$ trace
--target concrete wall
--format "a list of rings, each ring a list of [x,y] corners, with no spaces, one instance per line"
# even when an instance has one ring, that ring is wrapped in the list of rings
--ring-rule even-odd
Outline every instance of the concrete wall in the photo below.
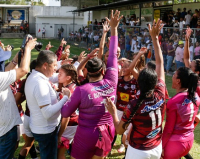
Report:
[[[100,19],[105,19],[103,18],[108,17],[108,10],[104,10],[100,11],[93,11],[93,17],[92,22],[96,21],[95,20],[96,18],[98,22],[102,20]]]
[[[77,9],[76,7],[56,7],[38,6],[34,6],[30,8],[30,16],[29,20],[30,24],[30,31],[33,31],[34,29],[34,32],[38,38],[42,36],[42,33],[37,31],[40,29],[41,31],[43,27],[46,29],[46,37],[52,38],[57,36],[58,29],[62,28],[61,27],[61,25],[64,29],[64,36],[68,36],[68,34],[74,30],[74,31],[78,31],[79,28],[83,26],[86,26],[88,21],[88,17],[89,12],[85,12],[80,14],[80,16],[77,14],[75,14],[75,24],[73,27],[73,13],[69,11]],[[90,11],[90,20],[92,19],[92,15]]]

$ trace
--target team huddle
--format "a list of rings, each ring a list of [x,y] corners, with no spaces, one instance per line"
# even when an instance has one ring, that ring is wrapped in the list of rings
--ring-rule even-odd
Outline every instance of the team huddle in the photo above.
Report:
[[[28,71],[21,71],[25,68],[29,67],[31,50],[35,47],[35,39],[28,41],[18,69],[10,70],[11,66],[17,63],[17,55],[13,60],[5,69],[5,73],[0,79],[1,82],[0,87],[4,87],[1,91],[6,89],[5,82],[8,85],[12,84],[8,89],[12,88],[13,98],[19,107],[25,99],[26,101],[26,110],[23,116],[23,124],[20,118],[16,105],[8,108],[12,115],[8,120],[0,121],[0,125],[2,132],[1,136],[4,136],[11,131],[17,131],[17,125],[24,137],[25,143],[19,154],[19,159],[25,159],[29,152],[32,158],[37,158],[34,145],[34,139],[39,143],[40,155],[41,159],[64,159],[66,151],[69,153],[72,159],[104,159],[109,155],[116,140],[117,134],[122,135],[121,143],[126,148],[124,159],[179,159],[184,156],[187,158],[191,157],[189,152],[192,147],[194,139],[194,129],[200,119],[198,112],[200,101],[200,88],[199,84],[200,60],[190,61],[189,40],[192,32],[190,28],[186,30],[184,54],[184,59],[185,67],[180,67],[174,74],[172,78],[172,88],[176,90],[176,95],[170,98],[165,83],[165,75],[163,57],[158,37],[163,26],[162,21],[159,20],[148,26],[155,52],[155,61],[145,62],[146,47],[142,47],[132,60],[124,58],[119,59],[120,55],[120,49],[118,46],[118,33],[117,28],[122,17],[119,11],[112,12],[110,19],[106,18],[106,21],[103,27],[106,31],[110,30],[111,36],[107,45],[109,49],[104,55],[104,48],[97,48],[87,55],[83,52],[77,58],[69,59],[70,47],[68,44],[63,51],[63,46],[66,45],[66,41],[62,40],[56,54],[51,51],[51,44],[47,45],[46,50],[40,51],[36,60],[33,60],[30,65],[30,72],[25,79],[18,83],[18,88],[15,90],[15,82],[25,75]],[[9,145],[9,151],[3,152],[0,148],[0,158],[4,159],[8,159],[12,158],[16,148],[17,140]],[[166,112],[166,118],[164,128],[162,128],[165,115]],[[104,46],[105,41],[101,42]],[[21,108],[19,112],[23,112]]]

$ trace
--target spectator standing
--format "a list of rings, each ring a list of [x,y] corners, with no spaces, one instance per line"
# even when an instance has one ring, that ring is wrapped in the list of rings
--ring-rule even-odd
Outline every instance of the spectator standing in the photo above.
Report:
[[[22,122],[19,114],[14,96],[10,87],[10,83],[11,84],[17,80],[18,80],[28,73],[31,55],[31,51],[35,46],[35,38],[34,40],[30,40],[26,45],[24,53],[24,55],[21,61],[21,65],[16,69],[14,69],[16,66],[18,62],[18,54],[16,54],[16,55],[12,61],[8,65],[5,69],[6,72],[0,72],[0,124],[0,158],[3,159],[12,159],[16,147],[17,141],[17,125],[21,124]],[[11,47],[9,47],[7,51],[11,51]],[[4,54],[3,50],[0,53]]]
[[[200,44],[197,40],[196,44],[196,48],[195,46],[194,52],[195,56],[194,59],[199,59],[200,57]]]
[[[187,8],[184,8],[182,14],[181,12],[181,17],[184,19],[187,14],[186,9]]]
[[[44,27],[43,26],[42,33],[42,38],[45,38],[45,33],[46,31]]]
[[[168,74],[169,72],[169,71],[172,65],[175,54],[175,50],[173,46],[173,40],[171,40],[170,39],[169,44],[167,48],[167,53],[168,51],[167,58],[167,65],[166,70]]]
[[[40,155],[41,159],[48,159],[46,158],[57,159],[57,132],[59,123],[61,118],[60,114],[60,110],[70,95],[70,91],[67,89],[63,89],[64,96],[58,103],[56,93],[52,87],[49,81],[49,77],[51,77],[57,68],[57,56],[52,52],[48,50],[40,51],[40,52],[37,58],[36,67],[34,71],[33,69],[31,75],[27,78],[25,86],[25,93],[27,101],[28,106],[30,110],[30,120],[29,122],[31,131],[36,141],[38,141],[40,150]]]
[[[179,41],[179,45],[176,50],[175,53],[176,66],[177,68],[175,69],[179,69],[180,67],[184,67],[184,63],[183,59],[184,53],[184,42],[183,41]]]
[[[185,19],[185,24],[188,25],[190,25],[191,19],[192,18],[191,15],[191,11],[189,10],[187,14],[186,16],[185,14],[185,18],[184,21]]]

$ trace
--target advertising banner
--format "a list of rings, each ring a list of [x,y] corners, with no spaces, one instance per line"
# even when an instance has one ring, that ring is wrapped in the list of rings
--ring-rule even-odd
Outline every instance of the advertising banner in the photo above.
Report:
[[[7,10],[7,17],[10,16],[11,16],[11,20],[25,20],[25,10]]]

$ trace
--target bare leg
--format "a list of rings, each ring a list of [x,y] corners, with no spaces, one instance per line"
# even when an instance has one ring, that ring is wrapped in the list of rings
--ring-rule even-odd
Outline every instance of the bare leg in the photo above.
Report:
[[[58,159],[66,159],[65,154],[65,153],[67,149],[65,148],[59,148],[58,151]]]
[[[20,151],[20,155],[23,156],[27,156],[29,152],[29,151],[32,146],[34,142],[34,138],[33,137],[29,137],[25,135],[26,136],[25,139],[25,144],[24,145]]]

